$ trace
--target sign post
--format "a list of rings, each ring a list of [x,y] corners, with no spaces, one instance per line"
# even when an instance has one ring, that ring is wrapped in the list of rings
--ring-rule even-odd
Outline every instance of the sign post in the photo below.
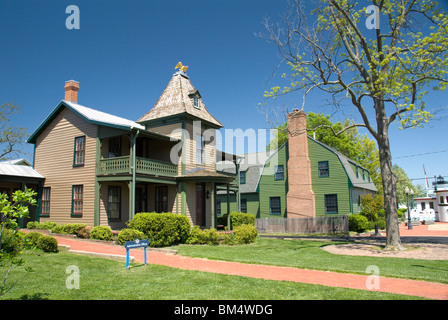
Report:
[[[147,247],[149,246],[150,240],[151,239],[140,240],[138,239],[134,241],[129,241],[124,244],[124,246],[127,252],[126,259],[126,267],[129,271],[129,249],[131,249],[143,247],[144,249],[144,261],[145,267],[147,264]]]

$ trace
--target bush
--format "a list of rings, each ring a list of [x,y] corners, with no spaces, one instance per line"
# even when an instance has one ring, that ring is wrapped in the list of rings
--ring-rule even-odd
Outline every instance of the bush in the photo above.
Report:
[[[26,247],[31,248],[39,247],[38,246],[38,242],[41,237],[43,237],[43,235],[41,233],[37,232],[30,232],[24,236],[23,241]]]
[[[27,224],[27,229],[35,229],[38,223],[38,222],[33,221],[29,221]]]
[[[234,228],[235,241],[239,244],[246,244],[254,242],[257,236],[258,236],[258,232],[255,226],[247,224],[243,224]]]
[[[13,256],[17,255],[21,250],[22,248],[22,240],[20,236],[16,236],[18,232],[18,231],[5,228],[4,229],[0,239],[1,240],[1,244],[0,257],[1,259],[1,255],[2,251],[9,254]]]
[[[186,216],[170,213],[158,213],[153,212],[149,213],[140,213],[136,214],[133,220],[127,223],[128,227],[140,231],[144,233],[146,237],[151,239],[150,245],[153,247],[157,247],[170,246],[177,243],[184,243],[188,238],[190,234],[190,228],[191,228],[189,220]]]
[[[110,228],[105,226],[97,226],[93,228],[90,233],[90,239],[102,240],[106,240],[107,241],[112,240],[112,232]]]
[[[216,229],[214,228],[201,230],[199,226],[194,226],[191,232],[189,237],[186,242],[189,244],[204,244],[215,245],[219,244],[220,238],[218,233]]]
[[[58,244],[56,238],[53,237],[48,235],[43,235],[45,236],[40,237],[37,244],[38,248],[44,251],[45,252],[58,252]]]
[[[231,219],[232,228],[235,228],[242,225],[255,225],[255,217],[254,215],[249,213],[236,212],[232,212],[230,213]]]
[[[68,234],[76,234],[82,229],[86,227],[86,224],[80,223],[75,223],[73,224],[57,225],[53,228],[51,229],[53,233]]]
[[[349,215],[349,230],[352,231],[359,232],[357,233],[363,232],[369,228],[369,223],[368,219],[364,216],[360,214],[353,214]]]
[[[77,232],[77,235],[79,238],[88,239],[90,238],[90,233],[93,228],[94,227],[88,226],[85,227],[81,229]]]
[[[120,231],[116,240],[118,244],[123,245],[128,241],[133,241],[139,239],[141,240],[146,238],[144,233],[140,231],[133,229],[129,228],[125,228]]]

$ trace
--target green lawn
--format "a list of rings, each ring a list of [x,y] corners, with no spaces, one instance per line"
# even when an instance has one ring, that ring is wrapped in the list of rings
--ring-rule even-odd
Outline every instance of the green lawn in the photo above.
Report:
[[[33,268],[34,272],[28,274],[22,266],[13,271],[8,283],[18,280],[16,286],[0,299],[49,299],[74,300],[81,299],[85,300],[114,299],[126,300],[131,299],[143,299],[162,300],[166,299],[181,300],[193,299],[204,300],[228,300],[232,299],[263,300],[339,299],[416,299],[416,297],[405,296],[360,290],[344,289],[282,281],[272,281],[194,271],[181,270],[163,266],[134,264],[132,270],[126,270],[124,262],[74,255],[69,253],[47,254],[32,252],[25,252],[22,256],[26,262],[25,265]],[[66,267],[76,265],[80,271],[80,288],[68,290],[66,286],[66,278],[71,275],[66,273]],[[260,240],[255,246],[232,247],[235,252],[250,251],[268,243],[264,240]],[[0,267],[0,280],[2,280],[6,270]],[[229,253],[226,248],[221,247],[221,251]],[[270,250],[270,254],[276,255],[275,250]],[[257,257],[253,256],[249,260],[256,261]]]
[[[366,274],[366,268],[371,265],[378,266],[381,276],[385,276],[414,279],[444,283],[448,283],[448,260],[422,260],[402,258],[386,258],[340,255],[332,254],[322,249],[323,246],[331,245],[344,242],[301,240],[287,240],[258,238],[254,244],[239,246],[200,246],[182,245],[174,247],[182,255],[219,260],[232,261],[248,263],[284,266],[349,273]]]

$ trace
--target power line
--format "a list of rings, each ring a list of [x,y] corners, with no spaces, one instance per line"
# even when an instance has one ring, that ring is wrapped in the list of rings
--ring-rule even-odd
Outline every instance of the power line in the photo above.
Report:
[[[436,151],[424,153],[410,155],[395,157],[392,158],[395,159],[405,158],[419,156],[433,154],[439,153],[448,152],[448,150],[438,150],[440,151]]]

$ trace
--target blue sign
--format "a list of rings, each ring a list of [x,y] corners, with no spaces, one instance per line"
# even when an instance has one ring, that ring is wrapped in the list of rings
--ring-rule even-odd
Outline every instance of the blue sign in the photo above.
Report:
[[[129,241],[124,244],[124,246],[126,249],[130,249],[142,247],[146,247],[149,246],[150,241],[148,239],[142,240],[136,239],[138,240],[133,241]]]
[[[149,246],[150,240],[148,239],[140,240],[138,239],[134,241],[129,241],[124,244],[124,246],[127,252],[126,259],[126,268],[129,269],[129,249],[131,249],[143,247],[144,249],[144,261],[145,267],[147,264],[147,247]]]

